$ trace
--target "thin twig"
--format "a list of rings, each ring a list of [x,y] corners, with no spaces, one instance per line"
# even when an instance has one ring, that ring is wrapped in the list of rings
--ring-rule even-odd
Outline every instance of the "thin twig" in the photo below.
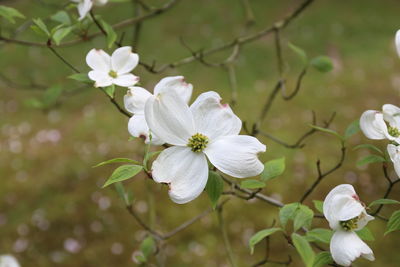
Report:
[[[223,239],[224,245],[230,264],[232,267],[236,267],[237,266],[234,258],[234,254],[229,240],[224,222],[222,211],[223,210],[221,206],[217,209],[217,213],[218,223]]]
[[[81,72],[77,69],[71,64],[63,57],[50,45],[47,46],[52,53],[56,56],[66,65],[75,72],[78,73],[79,73]]]

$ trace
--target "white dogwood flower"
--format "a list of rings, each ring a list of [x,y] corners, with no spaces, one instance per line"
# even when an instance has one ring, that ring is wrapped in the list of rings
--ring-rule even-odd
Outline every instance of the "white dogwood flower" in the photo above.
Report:
[[[368,221],[375,219],[366,213],[365,207],[362,202],[361,202],[352,185],[347,184],[343,184],[337,186],[329,192],[324,201],[323,206],[323,212],[325,217],[328,221],[330,226],[334,231],[330,244],[330,251],[335,262],[344,266],[350,266],[352,262],[360,256],[372,261],[375,259],[372,251],[358,236],[354,231],[360,230],[367,225]]]
[[[153,94],[141,87],[129,87],[127,93],[124,97],[124,104],[126,110],[133,114],[128,123],[128,130],[131,135],[135,137],[143,137],[146,143],[150,143],[149,132],[149,128],[145,119],[144,113],[145,103]],[[193,86],[185,81],[183,76],[164,77],[154,88],[154,94],[156,95],[163,92],[167,92],[171,90],[174,90],[178,96],[182,98],[187,103],[188,103],[192,94]],[[152,132],[151,144],[160,145],[165,142]]]
[[[0,255],[0,267],[20,267],[20,265],[15,257],[11,255]]]
[[[73,2],[77,3],[77,7],[79,15],[79,20],[81,20],[86,17],[88,13],[89,13],[93,6],[93,5],[97,6],[101,6],[106,4],[109,1],[107,0],[70,0]]]
[[[397,53],[400,58],[400,31],[399,29],[396,33],[395,38],[395,44]]]
[[[394,144],[390,144],[387,146],[387,150],[390,157],[394,165],[394,168],[399,178],[400,176],[400,146],[392,145]]]
[[[167,183],[170,189],[169,194],[171,199],[178,204],[186,203],[196,198],[205,188],[209,172],[207,159],[220,171],[234,177],[241,178],[259,175],[263,170],[264,166],[257,158],[258,153],[265,152],[266,147],[255,138],[251,136],[239,135],[242,123],[227,104],[221,104],[221,97],[215,92],[207,92],[200,95],[190,107],[172,90],[168,92],[161,92],[149,98],[145,106],[145,117],[151,131],[167,143],[173,146],[162,151],[152,166],[152,175],[154,180],[159,183]]]
[[[139,61],[139,57],[138,54],[132,52],[132,49],[129,45],[115,50],[110,57],[107,53],[100,49],[93,49],[86,55],[86,61],[88,65],[93,70],[88,73],[89,78],[95,82],[95,87],[105,87],[114,84],[123,87],[127,87],[135,85],[139,81],[138,77],[130,73],[137,65]]]
[[[368,110],[363,113],[360,119],[360,127],[366,137],[370,138],[375,140],[388,139],[395,142],[400,144],[400,109],[396,106],[389,104],[385,104],[382,108],[382,112],[374,110]]]

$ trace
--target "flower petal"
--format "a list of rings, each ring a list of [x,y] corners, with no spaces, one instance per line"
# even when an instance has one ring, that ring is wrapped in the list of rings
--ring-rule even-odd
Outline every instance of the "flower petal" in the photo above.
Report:
[[[107,73],[100,71],[90,71],[88,74],[89,78],[94,81],[95,81],[95,87],[104,87],[112,85],[113,81],[113,80]]]
[[[221,98],[218,93],[212,91],[201,94],[190,107],[195,123],[196,131],[205,135],[212,140],[216,139],[218,137],[230,135],[238,135],[240,131],[242,124],[241,120],[235,115],[231,109],[228,104],[221,104]]]
[[[79,2],[78,7],[77,5],[79,16],[80,14],[79,20],[80,20],[84,19],[91,9],[93,4],[91,0],[86,0]]]
[[[384,104],[382,110],[383,108],[383,117],[385,121],[389,122],[389,124],[393,127],[400,128],[400,108],[397,107],[397,106],[390,104]]]
[[[135,137],[144,138],[146,143],[147,145],[150,141],[149,135],[150,131],[146,122],[145,118],[143,114],[135,114],[129,119],[128,126],[128,130],[131,135]],[[151,143],[153,145],[162,145],[164,142],[159,138],[156,135],[152,134]]]
[[[121,75],[118,75],[118,77],[114,79],[113,78],[113,83],[119,86],[124,87],[129,87],[134,85],[139,81],[139,77],[136,76],[132,74],[125,74]]]
[[[399,58],[400,56],[400,31],[399,29],[396,33],[395,40],[396,50],[398,54]]]
[[[360,127],[363,132],[367,138],[378,140],[387,138],[389,134],[388,133],[387,127],[383,119],[383,114],[380,112],[373,110],[366,110],[362,115],[360,119]]]
[[[124,105],[126,110],[132,113],[137,114],[144,114],[144,110],[145,104],[148,99],[148,98],[152,96],[152,94],[145,89],[140,87],[129,87],[127,93],[124,97]]]
[[[171,199],[176,203],[181,204],[187,203],[199,196],[204,189],[206,185],[208,177],[208,165],[204,154],[192,152],[190,148],[174,146],[163,151],[153,163],[152,168],[152,175],[155,182],[162,183],[168,183],[170,188],[169,194]]]
[[[108,73],[110,72],[111,68],[111,61],[110,57],[107,53],[100,49],[94,49],[90,50],[86,57],[86,61],[88,66],[94,70],[103,72]]]
[[[336,231],[332,237],[330,245],[330,251],[335,262],[340,265],[346,266],[350,266],[354,260],[361,256],[371,261],[375,259],[372,251],[367,244],[366,244],[360,239],[356,233],[352,232]]]
[[[157,94],[157,97],[150,97],[147,101],[145,107],[145,117],[151,131],[167,143],[174,145],[186,146],[190,137],[195,134],[193,118],[188,106],[174,91]]]
[[[166,92],[170,90],[175,90],[175,91],[179,97],[180,96],[186,103],[188,103],[191,97],[193,88],[192,84],[188,83],[185,81],[183,76],[173,76],[169,77],[166,77],[161,80],[160,81],[155,87],[154,90],[154,95],[156,95],[160,93]]]
[[[16,258],[14,256],[7,254],[3,255],[0,255],[0,267],[20,267],[20,265]]]
[[[132,47],[128,46],[127,46],[116,49],[111,56],[111,61],[112,69],[118,73],[120,75],[128,73],[132,71],[137,65],[139,61],[139,56],[135,53],[132,52]]]
[[[390,144],[387,146],[387,150],[390,157],[394,165],[395,170],[398,177],[400,177],[400,147],[398,146],[392,145],[394,144]]]
[[[257,154],[266,150],[266,146],[261,143],[255,137],[244,135],[232,135],[230,136],[224,136],[217,139],[209,144],[204,151],[204,152],[208,157],[211,163],[219,170],[233,177],[242,178],[259,175],[264,170],[264,165],[258,160]]]

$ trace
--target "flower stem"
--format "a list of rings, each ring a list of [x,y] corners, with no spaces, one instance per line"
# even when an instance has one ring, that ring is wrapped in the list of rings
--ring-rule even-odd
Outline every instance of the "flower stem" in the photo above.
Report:
[[[219,227],[223,238],[224,245],[230,264],[232,267],[236,267],[237,266],[234,259],[234,256],[229,239],[227,233],[224,223],[222,212],[222,206],[217,209],[217,215]]]

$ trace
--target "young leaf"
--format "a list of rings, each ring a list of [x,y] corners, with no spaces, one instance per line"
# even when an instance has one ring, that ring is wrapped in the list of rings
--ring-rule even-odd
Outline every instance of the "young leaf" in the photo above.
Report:
[[[2,17],[9,21],[9,22],[14,24],[15,23],[15,19],[13,18],[20,18],[22,19],[26,17],[17,10],[13,8],[1,5],[0,6],[0,17]]]
[[[117,192],[119,196],[124,202],[126,206],[127,206],[131,205],[132,201],[132,196],[129,195],[129,193],[126,193],[125,189],[122,183],[123,182],[118,182],[114,184]]]
[[[57,13],[51,16],[51,18],[53,21],[61,23],[65,25],[69,25],[71,24],[71,20],[67,12],[63,11],[58,11]]]
[[[344,137],[343,137],[336,132],[332,130],[327,128],[323,128],[315,125],[311,125],[311,123],[309,126],[317,130],[331,134],[337,137],[339,140],[344,141]]]
[[[270,229],[265,229],[258,232],[251,237],[249,241],[250,253],[253,254],[255,245],[265,238],[269,236],[278,231],[282,231],[282,229],[280,228],[268,228]]]
[[[383,156],[375,155],[369,155],[359,160],[356,164],[357,166],[361,166],[372,163],[385,162],[386,162],[385,158],[381,157]]]
[[[82,82],[90,84],[93,84],[93,81],[89,79],[88,75],[85,73],[75,73],[77,74],[73,74],[67,77],[76,81]]]
[[[143,168],[143,166],[135,165],[124,165],[119,167],[112,173],[112,174],[103,186],[103,188],[109,185],[114,183],[123,181],[128,179],[138,174]]]
[[[115,89],[115,85],[113,83],[113,85],[105,87],[103,89],[107,94],[108,95],[112,98],[114,98]]]
[[[332,70],[333,68],[333,64],[330,58],[326,56],[319,56],[314,58],[310,61],[310,65],[312,65],[316,69],[321,72],[328,72]]]
[[[295,53],[298,55],[304,64],[305,65],[307,65],[308,61],[307,55],[306,54],[304,50],[297,46],[291,43],[288,43],[288,47]]]
[[[317,200],[313,200],[314,205],[317,211],[320,211],[318,212],[323,213],[323,201]]]
[[[308,228],[310,228],[312,220],[314,216],[314,212],[308,207],[300,204],[295,216],[293,220],[294,222],[294,231],[296,231],[301,228],[303,227]]]
[[[108,164],[115,163],[127,163],[140,164],[139,162],[128,158],[116,158],[112,159],[109,160],[105,161],[104,161],[94,166],[93,167],[93,168],[101,166]]]
[[[146,153],[146,154],[143,161],[143,167],[144,165],[147,171],[147,169],[148,161],[162,152],[163,151],[152,151],[154,152],[150,152]]]
[[[309,242],[320,242],[329,244],[333,234],[333,231],[328,229],[318,228],[316,228],[311,230],[306,233],[306,237]]]
[[[328,265],[333,264],[333,260],[331,255],[330,252],[329,252],[323,251],[325,252],[320,252],[315,258],[313,265],[313,267],[323,267]]]
[[[262,173],[261,174],[261,180],[263,181],[267,181],[276,177],[280,175],[284,172],[285,168],[285,158],[283,157],[269,161],[264,164],[264,169]]]
[[[223,189],[223,183],[222,179],[219,174],[213,171],[209,171],[209,174],[207,182],[205,189],[211,201],[213,209],[215,209],[217,205],[219,199],[222,193]]]
[[[389,220],[387,225],[386,232],[383,234],[386,235],[391,232],[398,230],[400,230],[400,210],[396,210],[391,216]]]
[[[293,243],[295,247],[306,267],[312,267],[314,263],[315,255],[315,254],[311,247],[306,238],[302,236],[295,233],[291,235]]]
[[[143,256],[145,257],[146,261],[150,255],[154,253],[155,253],[156,249],[156,244],[153,238],[154,237],[148,236],[147,238],[143,240],[140,246],[140,249],[143,254]]]
[[[72,27],[68,27],[63,27],[56,30],[52,36],[52,38],[56,44],[57,45],[59,45],[64,38],[72,31]]]
[[[62,87],[58,85],[56,85],[46,89],[46,90],[42,97],[42,102],[45,107],[48,107],[54,104],[62,93]]]
[[[243,188],[252,189],[256,189],[265,187],[267,185],[264,182],[252,179],[248,179],[241,182],[240,186]]]
[[[286,205],[280,209],[279,214],[280,222],[283,227],[285,227],[289,219],[293,219],[298,209],[300,204],[298,203],[292,203]]]
[[[112,26],[107,23],[103,20],[102,21],[102,26],[105,31],[107,35],[107,42],[108,48],[111,48],[117,39],[117,35]]]
[[[34,24],[37,26],[36,32],[39,33],[37,30],[39,29],[43,34],[44,35],[48,37],[50,37],[50,33],[47,27],[44,23],[40,18],[36,18],[38,19],[33,19]]]
[[[345,132],[345,139],[347,139],[354,135],[355,134],[360,131],[359,120],[356,120],[350,124],[347,128]]]
[[[375,239],[372,233],[369,229],[370,228],[364,227],[365,228],[360,229],[362,230],[356,231],[356,233],[362,240],[369,241],[374,241]]]
[[[371,207],[375,205],[379,205],[396,204],[400,204],[400,202],[396,200],[388,199],[380,199],[376,200],[370,203],[368,207]]]
[[[384,153],[380,149],[375,146],[371,144],[361,144],[356,146],[352,149],[355,150],[363,148],[369,149],[376,152],[381,153],[379,154],[384,155]]]

